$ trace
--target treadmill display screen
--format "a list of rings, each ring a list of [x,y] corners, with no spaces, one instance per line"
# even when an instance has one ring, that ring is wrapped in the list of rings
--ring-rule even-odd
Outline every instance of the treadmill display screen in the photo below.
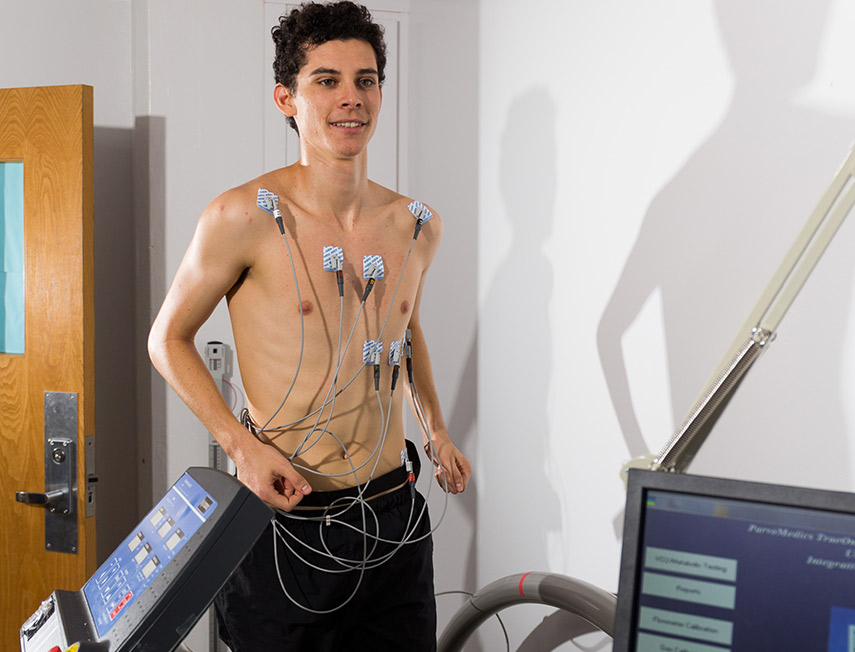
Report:
[[[103,638],[128,609],[217,508],[217,502],[186,472],[84,586],[83,591],[95,624],[98,637]]]

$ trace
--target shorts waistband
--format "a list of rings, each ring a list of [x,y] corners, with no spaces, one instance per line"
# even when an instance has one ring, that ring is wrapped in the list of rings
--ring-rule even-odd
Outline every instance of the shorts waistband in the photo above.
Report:
[[[303,497],[296,509],[299,513],[300,508],[324,509],[340,503],[345,507],[348,499],[360,497],[360,491],[363,500],[368,500],[395,489],[407,483],[409,475],[405,467],[401,466],[383,475],[373,479],[364,485],[349,487],[333,491],[323,491],[313,492]]]
[[[379,477],[375,478],[364,484],[333,491],[314,491],[302,499],[295,509],[297,513],[308,511],[324,510],[341,502],[345,507],[348,503],[347,499],[352,499],[361,496],[363,500],[369,500],[405,485],[410,479],[408,470],[402,465]],[[240,415],[240,423],[258,438],[262,428],[257,425],[250,414],[248,409],[244,408]],[[420,464],[415,446],[407,439],[406,444],[408,458],[414,462],[415,477],[418,477]]]

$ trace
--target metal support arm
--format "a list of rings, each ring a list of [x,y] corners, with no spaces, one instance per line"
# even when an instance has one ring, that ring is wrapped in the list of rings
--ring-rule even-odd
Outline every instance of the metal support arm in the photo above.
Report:
[[[679,472],[685,471],[709,433],[710,427],[745,374],[774,337],[779,324],[855,203],[855,148],[853,148],[832,180],[798,237],[785,257],[719,365],[685,419],[666,445],[653,460],[642,458],[629,463],[627,467],[644,465],[656,470]]]

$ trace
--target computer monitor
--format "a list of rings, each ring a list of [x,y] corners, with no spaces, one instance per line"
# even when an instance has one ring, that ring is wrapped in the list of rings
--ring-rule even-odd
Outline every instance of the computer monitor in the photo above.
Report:
[[[634,469],[629,474],[613,652],[747,652],[784,651],[855,652],[855,494]]]

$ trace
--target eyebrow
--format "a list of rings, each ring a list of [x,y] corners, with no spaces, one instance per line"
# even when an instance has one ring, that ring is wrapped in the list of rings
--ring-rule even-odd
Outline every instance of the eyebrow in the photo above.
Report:
[[[326,75],[342,75],[341,71],[334,69],[320,67],[309,73],[309,76]],[[357,71],[356,75],[367,75],[365,74],[380,76],[377,70],[373,68],[364,68]]]

